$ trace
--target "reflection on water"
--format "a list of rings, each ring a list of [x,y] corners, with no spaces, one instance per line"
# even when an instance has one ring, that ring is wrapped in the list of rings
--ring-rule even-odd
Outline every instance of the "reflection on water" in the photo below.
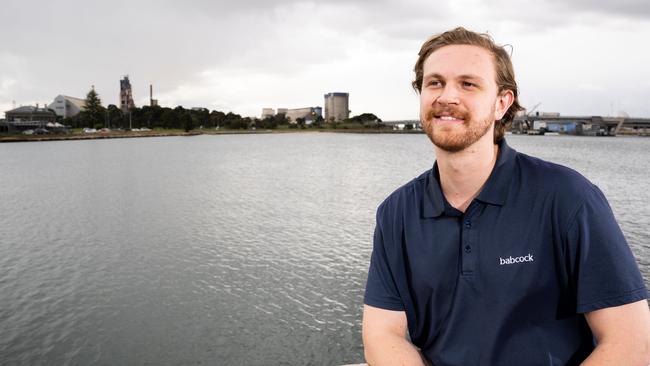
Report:
[[[155,364],[159,365],[202,364],[246,365],[342,364],[362,361],[360,322],[362,296],[370,251],[375,209],[387,194],[433,165],[433,149],[423,135],[288,134],[264,135],[210,136],[7,144],[0,144],[0,294],[0,360],[20,364]],[[644,204],[649,201],[650,139],[509,136],[509,143],[520,151],[571,166],[598,184],[608,197],[648,281],[650,277],[650,211]]]

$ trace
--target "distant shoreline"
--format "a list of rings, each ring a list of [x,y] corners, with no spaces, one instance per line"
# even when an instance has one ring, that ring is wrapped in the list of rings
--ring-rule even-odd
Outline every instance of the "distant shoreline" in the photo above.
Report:
[[[64,134],[34,135],[8,135],[4,136],[0,135],[0,143],[19,142],[54,141],[81,140],[114,139],[119,138],[165,137],[174,136],[222,135],[247,134],[273,134],[296,133],[346,133],[369,134],[420,134],[424,132],[420,130],[388,130],[366,129],[293,129],[271,130],[263,130],[193,130],[188,132],[180,131],[163,131],[165,130],[142,132],[130,132],[86,133]]]
[[[402,130],[362,128],[347,129],[345,128],[339,128],[335,129],[288,129],[228,130],[194,130],[187,132],[179,130],[155,130],[143,132],[116,131],[105,133],[98,132],[94,133],[55,134],[43,135],[0,135],[0,143],[21,142],[54,141],[81,140],[115,139],[122,138],[133,138],[156,137],[212,135],[264,134],[318,133],[341,133],[364,134],[424,134],[423,130]],[[619,136],[645,136],[629,131],[619,131]]]

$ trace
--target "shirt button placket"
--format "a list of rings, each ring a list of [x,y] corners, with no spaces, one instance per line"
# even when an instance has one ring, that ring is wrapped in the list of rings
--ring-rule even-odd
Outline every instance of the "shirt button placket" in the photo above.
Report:
[[[472,220],[469,218],[465,218],[462,223],[463,227],[463,247],[462,270],[462,275],[472,275],[474,267],[474,257],[472,254],[472,243],[470,239],[470,235],[472,226]]]

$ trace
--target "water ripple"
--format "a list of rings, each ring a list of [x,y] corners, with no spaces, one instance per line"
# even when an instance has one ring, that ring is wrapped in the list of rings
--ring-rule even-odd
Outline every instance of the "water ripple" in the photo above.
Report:
[[[0,185],[0,294],[0,359],[9,364],[50,365],[112,364],[173,365],[182,364],[311,365],[357,363],[362,360],[360,330],[361,304],[371,246],[375,209],[386,195],[432,165],[434,156],[424,135],[390,135],[303,134],[183,137],[0,145]],[[518,150],[571,166],[593,180],[606,193],[648,282],[650,275],[650,213],[645,204],[649,201],[650,139],[538,138],[512,136],[508,141]]]

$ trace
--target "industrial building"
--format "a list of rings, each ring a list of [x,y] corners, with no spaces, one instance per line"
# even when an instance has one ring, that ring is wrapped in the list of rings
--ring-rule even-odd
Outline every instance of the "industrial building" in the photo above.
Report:
[[[56,115],[65,118],[73,117],[81,112],[85,106],[85,100],[78,98],[62,95],[58,95],[51,104],[48,105],[48,108],[54,111]]]
[[[290,123],[296,123],[297,119],[300,118],[304,119],[307,124],[312,123],[318,116],[322,116],[322,107],[305,107],[307,108],[287,109],[286,116]]]
[[[265,118],[274,116],[275,114],[275,110],[272,108],[263,108],[261,116],[261,119],[265,119]]]
[[[350,113],[349,106],[349,93],[333,92],[324,95],[325,117],[325,121],[329,122],[332,121],[341,121],[349,118]]]
[[[52,110],[48,108],[40,108],[38,104],[35,106],[22,106],[9,111],[5,111],[6,122],[24,122],[31,121],[54,122],[56,121],[57,117],[56,113]]]
[[[322,107],[306,107],[302,108],[297,108],[293,109],[283,108],[277,108],[277,115],[284,114],[290,123],[296,123],[299,118],[304,119],[306,124],[311,124],[318,116],[322,116]],[[276,115],[274,109],[270,108],[263,108],[262,113],[262,119]]]
[[[57,118],[56,112],[48,108],[41,108],[37,105],[35,106],[22,106],[6,112],[5,113],[6,120],[0,125],[0,132],[11,132],[22,131],[30,129],[43,128],[48,124],[55,125]]]
[[[277,108],[277,115],[282,114],[286,116],[287,112],[288,114],[288,109],[286,108]]]
[[[120,80],[120,108],[123,113],[128,113],[130,109],[134,108],[135,106],[132,95],[132,90],[128,75],[125,75],[123,79]]]
[[[150,107],[158,106],[158,100],[153,98],[153,86],[154,85],[150,84]]]

